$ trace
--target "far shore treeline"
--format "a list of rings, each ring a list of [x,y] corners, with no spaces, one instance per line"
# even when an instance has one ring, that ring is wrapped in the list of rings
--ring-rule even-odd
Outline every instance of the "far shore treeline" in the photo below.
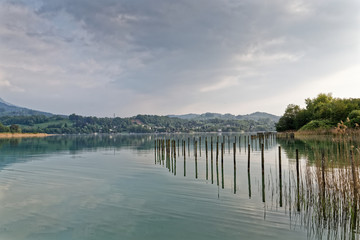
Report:
[[[298,130],[302,131],[323,130],[328,130],[338,128],[359,129],[360,121],[360,98],[335,98],[330,94],[321,93],[316,98],[312,99],[309,98],[305,100],[306,106],[305,108],[300,108],[300,106],[292,104],[288,105],[283,116],[279,120],[276,126],[276,131],[291,131]]]
[[[138,115],[134,117],[126,118],[114,117],[116,118],[109,118],[87,117],[74,114],[68,116],[61,116],[57,115],[49,116],[42,115],[24,116],[4,116],[0,117],[0,132],[44,133],[53,134],[104,133],[154,133],[177,132],[189,133],[190,132],[225,132],[274,131],[276,122],[275,120],[269,118],[251,119],[222,119],[218,118],[210,119],[198,119],[192,120],[173,117],[152,115]]]

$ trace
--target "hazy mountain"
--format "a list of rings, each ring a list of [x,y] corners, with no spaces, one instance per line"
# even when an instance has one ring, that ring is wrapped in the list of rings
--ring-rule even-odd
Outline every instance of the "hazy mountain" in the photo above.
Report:
[[[7,102],[0,98],[0,116],[24,116],[39,115],[52,116],[53,114],[45,112],[39,111],[34,110],[26,108],[16,106],[12,104]]]
[[[191,120],[202,120],[217,119],[234,120],[232,119],[245,120],[250,120],[248,119],[254,120],[265,119],[269,119],[276,122],[278,121],[280,117],[275,115],[263,112],[255,112],[250,114],[244,115],[233,115],[228,113],[226,114],[212,113],[206,112],[208,113],[199,114],[195,114],[175,115],[168,115],[168,117],[184,119]]]

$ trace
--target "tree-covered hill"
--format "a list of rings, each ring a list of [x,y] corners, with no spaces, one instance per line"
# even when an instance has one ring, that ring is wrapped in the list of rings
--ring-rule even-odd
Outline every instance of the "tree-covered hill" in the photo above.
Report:
[[[207,120],[214,119],[235,120],[254,120],[269,119],[275,122],[277,122],[278,121],[280,117],[275,115],[263,112],[255,112],[250,114],[242,115],[238,115],[228,114],[230,113],[224,114],[214,113],[206,112],[208,113],[198,114],[194,114],[174,115],[168,115],[169,117],[176,118],[191,120]]]
[[[203,120],[190,120],[170,117],[166,116],[148,115],[138,115],[134,117],[126,118],[109,118],[87,117],[73,114],[69,116],[45,116],[41,115],[29,116],[6,116],[0,117],[0,122],[6,126],[11,126],[15,125],[20,126],[22,132],[34,132],[43,133],[66,134],[89,133],[135,133],[190,132],[218,132],[265,131],[271,131],[275,130],[275,122],[267,118],[257,120],[247,119],[242,120],[234,119],[218,119],[218,118]]]
[[[52,116],[53,114],[45,112],[38,111],[30,109],[17,106],[7,102],[0,98],[0,116],[28,116],[37,115]]]
[[[121,133],[125,132],[138,133],[169,132],[220,132],[261,131],[270,131],[275,130],[275,123],[278,121],[279,117],[271,114],[259,112],[246,115],[219,114],[215,113],[177,115],[168,116],[146,115],[139,115],[128,118],[107,118],[89,117],[73,114],[69,116],[59,115],[55,115],[16,106],[5,101],[0,98],[0,132],[29,132],[64,134],[91,133]]]

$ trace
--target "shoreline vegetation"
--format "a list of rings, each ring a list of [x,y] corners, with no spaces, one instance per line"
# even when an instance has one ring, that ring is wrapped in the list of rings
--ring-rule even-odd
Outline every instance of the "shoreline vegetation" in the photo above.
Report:
[[[360,98],[335,98],[330,94],[321,93],[316,98],[312,99],[309,98],[305,99],[306,107],[301,109],[299,105],[289,104],[285,110],[285,112],[276,125],[276,131],[281,132],[296,131],[298,135],[302,133],[305,134],[332,134],[341,133],[341,134],[354,132],[355,133],[359,132],[360,128]]]

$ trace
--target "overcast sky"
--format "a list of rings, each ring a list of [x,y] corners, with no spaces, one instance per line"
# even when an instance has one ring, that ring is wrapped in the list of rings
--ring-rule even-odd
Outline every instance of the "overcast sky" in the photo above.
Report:
[[[304,99],[316,97],[318,93],[333,93],[334,97],[360,97],[360,0],[318,0],[314,1],[266,0],[78,0],[0,0],[0,97],[13,104],[54,113],[105,116],[132,116],[138,114],[176,114],[212,112],[242,114],[260,111],[281,115],[289,103],[304,105]]]

